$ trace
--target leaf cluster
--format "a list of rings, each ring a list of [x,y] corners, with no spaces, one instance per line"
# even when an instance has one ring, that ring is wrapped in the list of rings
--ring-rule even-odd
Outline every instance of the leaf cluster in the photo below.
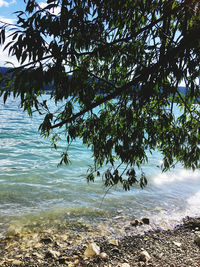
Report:
[[[88,180],[94,180],[104,165],[109,166],[103,177],[106,186],[112,186],[119,183],[127,190],[138,182],[142,188],[146,185],[146,178],[141,168],[148,160],[148,152],[160,151],[163,157],[162,171],[168,170],[179,162],[187,168],[197,169],[200,165],[200,125],[199,112],[200,90],[196,80],[200,75],[200,40],[199,36],[200,26],[200,6],[199,1],[175,0],[125,0],[121,1],[107,0],[71,0],[67,1],[55,0],[46,0],[46,7],[41,7],[36,0],[28,0],[24,11],[18,11],[16,15],[18,20],[16,25],[1,24],[0,33],[0,42],[11,56],[15,56],[22,66],[10,69],[7,76],[1,76],[1,87],[0,91],[5,101],[10,94],[21,98],[21,105],[31,115],[34,110],[44,115],[44,119],[39,129],[43,135],[48,136],[57,132],[64,130],[67,141],[67,150],[62,154],[61,163],[68,163],[68,149],[71,142],[77,138],[81,138],[84,144],[88,145],[93,151],[94,165],[88,175]],[[58,107],[56,111],[51,110],[46,101],[40,101],[39,97],[47,87],[51,87],[51,98]],[[186,88],[183,93],[178,86],[181,82],[185,82]],[[182,110],[179,117],[175,116],[174,111],[177,107]],[[140,170],[141,178],[137,179],[136,168]],[[52,139],[56,148],[56,139]],[[5,42],[9,37],[10,43]]]

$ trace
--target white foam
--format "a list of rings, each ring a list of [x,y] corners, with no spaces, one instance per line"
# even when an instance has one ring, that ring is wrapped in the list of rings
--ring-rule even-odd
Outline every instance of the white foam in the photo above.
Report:
[[[187,199],[188,207],[188,209],[187,209],[189,213],[193,216],[199,216],[200,210],[200,190],[198,191],[192,196]]]
[[[196,170],[194,171],[183,169],[178,169],[178,170],[162,173],[157,174],[152,180],[153,183],[157,185],[168,184],[176,182],[181,182],[200,183],[200,171]]]

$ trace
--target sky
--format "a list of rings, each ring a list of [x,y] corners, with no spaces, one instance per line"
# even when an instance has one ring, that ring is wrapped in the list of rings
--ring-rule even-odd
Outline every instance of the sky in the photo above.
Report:
[[[0,0],[0,21],[6,22],[9,23],[15,23],[16,21],[16,14],[13,13],[19,10],[24,10],[25,6],[24,0]],[[10,66],[5,64],[6,61],[10,61],[16,65],[14,66],[18,66],[19,64],[16,59],[9,57],[8,56],[6,51],[3,51],[2,47],[0,47],[0,66]],[[44,2],[40,1],[38,2],[42,5],[41,6],[45,4]]]
[[[16,14],[13,13],[19,10],[24,10],[25,6],[24,0],[0,0],[0,21],[6,22],[9,23],[15,23],[16,21]],[[8,62],[12,62],[15,66],[19,66],[19,64],[15,58],[9,57],[8,56],[6,51],[3,51],[2,47],[0,45],[0,66],[8,66],[6,67],[12,66],[5,63]],[[42,7],[46,4],[44,0],[42,1],[43,0],[39,1],[38,1],[41,7]],[[184,87],[184,83],[180,85]]]
[[[12,23],[16,22],[16,15],[13,13],[19,10],[23,10],[25,6],[24,0],[0,0],[0,21],[6,22],[8,23]],[[0,66],[10,66],[5,64],[6,61],[10,61],[14,63],[15,65],[19,65],[16,59],[9,57],[8,56],[6,51],[3,51],[2,47],[0,47]]]

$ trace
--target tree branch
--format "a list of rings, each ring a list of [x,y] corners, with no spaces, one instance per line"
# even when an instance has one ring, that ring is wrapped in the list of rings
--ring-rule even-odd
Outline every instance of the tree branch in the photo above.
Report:
[[[121,87],[116,89],[115,91],[92,104],[88,107],[70,117],[65,120],[50,127],[52,129],[59,127],[61,127],[65,124],[73,121],[77,118],[98,106],[106,102],[115,98],[123,92],[127,90],[128,88],[136,86],[142,81],[144,81],[149,75],[158,71],[161,65],[165,66],[169,64],[174,61],[174,58],[184,51],[186,46],[188,46],[187,42],[190,41],[192,45],[199,38],[197,34],[196,36],[196,40],[194,40],[194,34],[195,33],[191,32],[187,34],[189,35],[185,35],[180,42],[179,46],[176,47],[168,51],[168,53],[163,56],[162,61],[163,62],[159,61],[152,66],[148,68],[143,69],[143,70],[139,76],[130,82],[125,85]],[[178,92],[179,97],[181,97],[180,93]],[[193,39],[190,39],[192,35]]]

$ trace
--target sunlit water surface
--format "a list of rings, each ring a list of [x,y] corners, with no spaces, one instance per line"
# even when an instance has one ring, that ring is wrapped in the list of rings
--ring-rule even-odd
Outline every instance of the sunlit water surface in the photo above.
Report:
[[[200,204],[200,171],[191,172],[180,167],[168,173],[162,173],[157,166],[161,163],[160,153],[155,153],[151,156],[148,164],[142,168],[148,178],[148,186],[143,190],[138,187],[133,188],[130,192],[125,192],[120,188],[111,189],[105,196],[106,190],[103,186],[100,177],[93,183],[87,184],[86,176],[88,165],[92,164],[91,151],[78,140],[71,145],[70,152],[71,165],[67,166],[57,167],[62,149],[65,144],[65,140],[60,143],[61,148],[57,151],[51,148],[50,140],[41,138],[37,130],[42,119],[36,114],[31,118],[19,108],[19,100],[10,98],[5,105],[0,97],[0,232],[2,236],[12,225],[21,225],[25,226],[42,222],[47,225],[51,222],[65,223],[72,221],[78,221],[93,225],[100,225],[110,231],[116,227],[112,234],[120,234],[116,226],[123,225],[126,229],[134,218],[149,217],[151,221],[151,227],[162,227],[167,228],[176,224],[185,216],[198,216]]]

